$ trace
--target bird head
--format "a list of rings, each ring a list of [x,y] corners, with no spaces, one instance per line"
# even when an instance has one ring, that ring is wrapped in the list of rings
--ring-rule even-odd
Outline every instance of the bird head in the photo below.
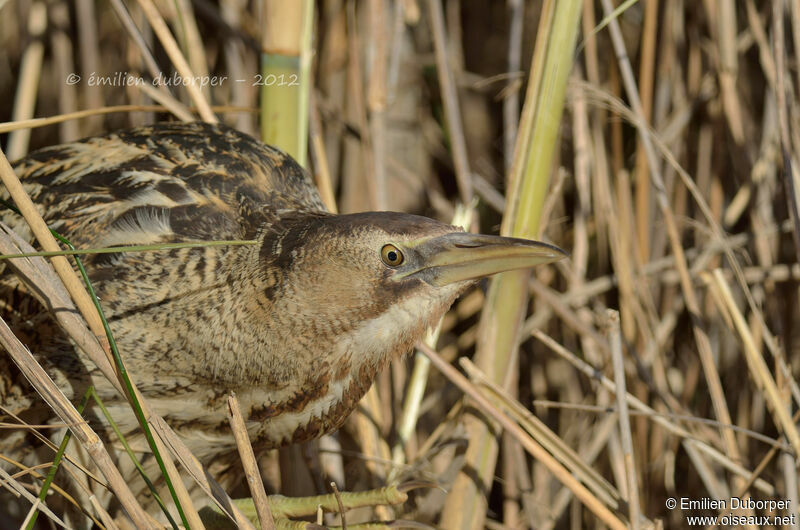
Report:
[[[262,267],[267,273],[272,314],[291,315],[292,319],[278,324],[287,337],[319,355],[330,354],[336,359],[363,360],[376,368],[395,355],[408,352],[429,326],[434,325],[461,292],[478,279],[495,273],[557,261],[567,255],[559,248],[539,241],[467,233],[456,227],[420,216],[389,212],[371,212],[355,214],[299,216],[293,221],[284,216],[281,220],[282,233],[263,237],[261,251]],[[294,322],[302,323],[304,331],[292,330]]]
[[[467,233],[453,226],[420,216],[387,212],[334,215],[318,212],[280,212],[275,221],[262,224],[258,264],[260,278],[245,287],[250,293],[237,299],[252,301],[247,326],[253,337],[261,333],[259,343],[234,349],[259,354],[227,357],[225,371],[237,381],[249,380],[248,387],[258,389],[249,399],[253,404],[250,418],[260,422],[260,438],[273,446],[309,440],[339,426],[370,386],[377,372],[390,360],[411,350],[429,326],[435,325],[461,292],[480,278],[500,272],[556,261],[566,256],[562,249],[536,241]],[[265,394],[270,402],[281,404],[263,408]],[[238,370],[231,364],[244,363]]]

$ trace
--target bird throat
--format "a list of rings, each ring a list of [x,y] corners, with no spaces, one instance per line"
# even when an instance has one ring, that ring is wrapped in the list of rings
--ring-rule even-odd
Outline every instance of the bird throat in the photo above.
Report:
[[[278,402],[259,398],[257,390],[250,395],[250,422],[255,431],[256,444],[272,447],[308,441],[339,428],[371,386],[376,376],[391,361],[409,352],[428,327],[436,324],[463,288],[455,287],[444,298],[428,301],[434,307],[422,307],[410,300],[391,305],[386,311],[374,318],[365,321],[358,327],[340,337],[325,356],[318,357],[295,392]],[[274,391],[268,394],[275,397]]]

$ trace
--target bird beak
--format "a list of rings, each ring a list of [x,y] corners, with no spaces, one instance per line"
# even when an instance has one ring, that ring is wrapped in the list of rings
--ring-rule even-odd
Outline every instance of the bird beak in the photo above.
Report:
[[[458,282],[476,279],[501,272],[532,267],[536,265],[554,262],[569,256],[566,252],[555,246],[538,241],[515,238],[459,232],[455,232],[420,241],[414,248],[422,258],[421,267],[415,272],[422,272],[429,283],[438,287]]]

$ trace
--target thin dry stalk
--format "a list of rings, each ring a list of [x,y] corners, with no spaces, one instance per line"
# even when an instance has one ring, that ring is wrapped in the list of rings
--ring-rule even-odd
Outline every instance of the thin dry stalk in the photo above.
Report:
[[[273,530],[275,526],[267,497],[253,450],[235,393],[231,392],[228,398],[229,417],[232,430],[242,462],[247,481],[256,511],[261,530]]]
[[[75,70],[72,41],[65,30],[69,25],[69,8],[66,2],[54,5],[51,12],[51,17],[54,27],[50,42],[56,68],[55,77],[59,80],[66,80]],[[73,112],[78,108],[77,102],[78,96],[76,87],[64,82],[58,93],[59,112],[63,114]],[[80,136],[79,123],[72,121],[68,121],[61,124],[59,138],[63,142],[76,141]]]
[[[113,491],[134,523],[140,528],[154,528],[142,507],[138,502],[107,452],[101,440],[81,416],[32,355],[15,336],[4,320],[0,319],[0,341],[31,384],[58,416],[68,427],[90,455],[94,463],[107,479],[109,488]]]
[[[12,119],[17,120],[30,119],[33,115],[36,100],[44,53],[44,45],[41,39],[46,28],[47,22],[47,14],[44,2],[37,1],[32,4],[27,24],[28,31],[34,39],[28,45],[22,59],[13,108]],[[31,131],[23,129],[15,132],[9,136],[7,147],[8,156],[14,160],[21,158],[27,151]]]
[[[437,70],[440,87],[444,104],[445,118],[452,148],[457,181],[461,200],[463,204],[470,204],[473,194],[471,172],[469,165],[459,102],[455,81],[449,62],[447,51],[447,40],[441,0],[427,0],[432,33],[434,41]]]
[[[614,529],[623,529],[627,526],[604,506],[602,502],[579,482],[540,445],[521,430],[519,426],[501,411],[482,396],[471,383],[433,350],[423,343],[418,343],[418,347],[445,376],[476,403],[481,409],[487,413],[518,441],[534,458],[543,463],[554,476],[572,491],[577,498],[605,524]]]
[[[127,33],[132,39],[144,59],[152,79],[159,79],[159,70],[155,60],[144,38],[121,0],[111,0],[111,5]],[[195,119],[190,110],[181,102],[174,97],[162,82],[156,86],[146,85],[140,85],[140,89],[149,97],[165,106],[177,117],[183,121],[191,121]]]
[[[103,71],[100,65],[100,51],[95,3],[91,0],[76,0],[75,4],[76,10],[76,22],[78,26],[79,48],[82,70],[82,78],[88,80],[91,76]],[[103,106],[103,95],[99,84],[87,83],[83,90],[83,103],[86,108],[99,108]],[[94,117],[87,120],[81,132],[87,134],[99,132],[102,121],[99,117]]]
[[[24,217],[36,239],[45,251],[60,251],[61,247],[57,243],[4,155],[0,149],[0,178],[7,189],[10,196]],[[90,328],[100,342],[105,346],[107,342],[103,325],[87,292],[65,256],[57,256],[52,259],[53,266],[81,313],[88,323]],[[107,346],[106,348],[108,361],[113,365]]]
[[[370,174],[374,169],[371,137],[362,133],[359,142],[345,140],[345,166],[349,171],[345,171],[342,197],[340,201],[343,211],[366,202],[372,210],[377,209],[378,197],[377,186]],[[362,79],[361,56],[361,38],[355,0],[348,0],[345,5],[347,30],[347,57],[346,88],[349,95],[346,102],[346,118],[358,126],[359,132],[368,130],[367,111],[365,107],[365,97]]]
[[[513,163],[514,149],[519,122],[520,101],[519,92],[521,85],[519,79],[511,82],[510,90],[503,100],[503,132],[505,169],[509,171]],[[522,50],[524,3],[520,0],[507,0],[510,24],[509,33],[509,42],[507,55],[508,71],[514,73],[521,70],[521,58]]]
[[[155,80],[159,75],[159,68],[146,42],[122,0],[110,0],[110,4],[122,24],[128,35],[133,41],[140,53],[150,74]],[[166,87],[161,87],[166,91]]]
[[[722,424],[733,424],[725,398],[719,373],[715,365],[708,336],[698,319],[701,311],[697,297],[692,285],[676,222],[666,194],[664,185],[647,129],[642,117],[643,113],[634,78],[627,55],[619,26],[614,17],[608,22],[612,40],[619,64],[626,90],[636,117],[636,126],[645,149],[650,166],[650,173],[656,193],[658,205],[664,219],[670,243],[681,277],[681,285],[687,308],[692,319],[692,327],[700,358],[717,417]],[[721,433],[726,443],[726,449],[736,461],[741,460],[741,455],[732,432],[724,428]],[[609,0],[602,0],[606,15],[610,16],[613,10]]]
[[[32,494],[21,484],[17,481],[2,468],[0,466],[0,486],[9,489],[14,495],[18,497],[22,496],[32,504],[28,517],[32,516],[33,512],[37,509],[43,513],[55,523],[63,528],[67,528],[66,524],[45,505],[41,505],[39,499]]]
[[[640,527],[641,511],[638,478],[635,464],[631,431],[630,417],[627,404],[627,395],[625,377],[625,372],[619,318],[619,313],[613,310],[608,310],[607,314],[608,320],[610,349],[616,385],[616,398],[619,421],[620,435],[626,473],[631,529],[636,530]]]
[[[656,44],[659,4],[659,0],[649,0],[644,5],[644,22],[641,35],[642,42],[641,49],[639,77],[639,92],[642,103],[643,117],[650,124],[652,117],[653,92]],[[637,147],[634,175],[634,180],[636,184],[636,217],[638,257],[640,265],[649,260],[650,254],[651,229],[654,225],[651,221],[650,181],[646,156],[641,143]]]
[[[612,509],[619,509],[620,493],[595,470],[588,466],[578,454],[551,430],[538,418],[532,414],[518,401],[497,385],[488,380],[474,364],[466,358],[460,358],[459,363],[468,376],[487,390],[478,390],[486,393],[483,395],[518,424],[546,450],[551,454],[574,475],[578,478],[591,490],[594,495]]]
[[[715,448],[698,439],[687,430],[675,424],[659,414],[653,409],[628,392],[627,399],[630,406],[649,415],[654,422],[658,423],[674,435],[686,439],[685,442],[691,446],[687,449],[692,457],[694,453],[693,449],[699,450],[730,471],[748,479],[752,473]],[[596,380],[607,390],[614,392],[616,388],[615,383],[606,377],[601,375],[599,370],[580,359],[571,352],[542,332],[534,329],[532,336],[543,343],[555,353],[567,361],[589,378]],[[759,479],[753,485],[767,495],[773,495],[775,490],[772,485],[763,480]]]
[[[209,63],[206,57],[205,49],[191,2],[187,0],[175,0],[176,15],[173,21],[173,26],[182,43],[183,54],[187,59],[191,71],[200,78],[207,78],[209,74],[208,67]],[[200,89],[206,101],[211,101],[210,86],[201,86]]]
[[[384,34],[386,26],[385,2],[381,0],[370,0],[368,4],[369,16],[369,26],[367,48],[367,55],[369,59],[369,76],[367,92],[367,107],[369,114],[369,124],[372,137],[373,160],[373,179],[376,187],[377,209],[383,211],[387,209],[386,124],[387,82],[387,71],[386,67],[387,57]]]
[[[201,118],[205,121],[211,123],[217,123],[218,119],[213,112],[199,87],[200,83],[195,82],[195,75],[190,68],[178,45],[161,15],[152,0],[139,0],[139,4],[153,29],[167,53],[180,76],[187,80],[185,87],[191,99],[197,107]]]
[[[312,92],[312,96],[309,104],[310,108],[309,139],[311,157],[315,180],[324,204],[329,211],[336,214],[338,210],[331,179],[330,169],[328,164],[327,153],[324,142],[324,137],[322,133],[322,126],[316,99]]]
[[[782,398],[771,373],[758,349],[745,319],[734,300],[728,283],[718,268],[713,271],[713,279],[722,295],[725,306],[719,308],[726,310],[732,318],[743,344],[748,367],[753,378],[759,388],[765,395],[768,402],[776,424],[780,426],[793,448],[796,455],[800,453],[800,434],[787,409],[786,400]]]
[[[154,438],[156,448],[161,455],[166,470],[166,474],[171,480],[177,497],[177,501],[182,509],[190,528],[202,528],[202,522],[200,517],[190,495],[176,466],[161,437],[157,434]],[[136,391],[141,403],[142,396]]]
[[[99,514],[103,524],[107,530],[119,530],[118,526],[105,509],[100,503],[95,496],[91,496],[90,499],[92,506]]]
[[[710,20],[715,21],[711,26],[713,32],[716,28],[716,34],[719,52],[719,66],[720,86],[722,94],[722,101],[731,134],[736,144],[743,145],[745,138],[743,120],[736,84],[738,65],[738,56],[736,12],[737,8],[735,0],[722,0],[715,2],[705,2],[706,7],[711,9]]]

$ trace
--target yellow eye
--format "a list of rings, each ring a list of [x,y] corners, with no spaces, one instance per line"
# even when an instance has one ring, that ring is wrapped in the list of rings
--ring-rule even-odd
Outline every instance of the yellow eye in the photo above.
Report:
[[[391,244],[387,244],[382,247],[381,252],[381,256],[382,260],[385,264],[393,267],[401,265],[404,261],[404,257],[402,253],[398,248]]]

